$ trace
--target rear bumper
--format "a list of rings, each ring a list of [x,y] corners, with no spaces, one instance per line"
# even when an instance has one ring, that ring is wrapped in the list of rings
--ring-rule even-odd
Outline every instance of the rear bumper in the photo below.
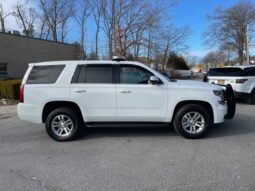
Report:
[[[34,105],[23,103],[19,103],[17,107],[17,111],[18,117],[22,120],[34,123],[41,124],[42,122],[41,112],[39,111],[41,111],[39,107]]]
[[[239,99],[248,99],[250,94],[248,93],[243,92],[239,92],[235,91],[234,93],[236,98]]]

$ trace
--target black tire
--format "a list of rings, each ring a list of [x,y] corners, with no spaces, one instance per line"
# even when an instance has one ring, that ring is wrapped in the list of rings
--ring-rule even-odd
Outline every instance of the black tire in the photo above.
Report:
[[[187,104],[178,109],[174,117],[173,125],[176,132],[186,138],[191,139],[195,139],[203,137],[207,134],[212,124],[212,120],[208,111],[203,106],[196,104]],[[192,116],[193,112],[194,114],[194,118],[195,114],[198,114],[202,116],[202,117],[198,119],[203,119],[204,123],[202,124],[204,124],[201,128],[196,128],[196,121],[193,125],[195,129],[197,129],[197,133],[192,133],[187,131],[189,130],[187,128],[186,131],[182,124],[182,122],[186,123],[188,120],[185,122],[184,116],[188,115],[188,113]],[[191,131],[191,127],[186,127],[189,128]],[[199,123],[201,123],[200,120]]]
[[[57,141],[59,141],[61,142],[74,140],[78,135],[83,124],[83,122],[82,118],[79,114],[79,113],[72,109],[70,108],[62,107],[56,109],[51,112],[50,113],[47,117],[45,125],[46,131],[50,137]],[[56,131],[54,127],[53,126],[53,120],[55,120],[59,119],[59,116],[65,116],[64,121],[65,119],[69,119],[73,122],[68,122],[72,124],[72,125],[69,132],[67,134],[67,131],[65,129],[66,135],[64,136],[59,136],[54,130]],[[60,128],[64,128],[66,127],[62,127]],[[64,129],[61,130],[64,131]]]
[[[254,89],[249,96],[247,100],[247,103],[250,104],[255,104],[255,89]]]

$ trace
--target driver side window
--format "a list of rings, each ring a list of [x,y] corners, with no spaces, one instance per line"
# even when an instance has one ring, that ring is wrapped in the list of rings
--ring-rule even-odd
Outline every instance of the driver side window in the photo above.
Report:
[[[120,66],[120,83],[123,84],[148,84],[149,81],[151,76],[153,76],[154,75],[150,72],[140,67],[132,66]]]

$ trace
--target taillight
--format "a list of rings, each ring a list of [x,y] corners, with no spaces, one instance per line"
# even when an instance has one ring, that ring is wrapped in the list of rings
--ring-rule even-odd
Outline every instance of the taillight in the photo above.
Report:
[[[22,84],[20,85],[19,94],[19,102],[22,103],[24,102],[24,84]]]
[[[245,83],[248,79],[237,79],[236,82],[237,83],[241,84]]]

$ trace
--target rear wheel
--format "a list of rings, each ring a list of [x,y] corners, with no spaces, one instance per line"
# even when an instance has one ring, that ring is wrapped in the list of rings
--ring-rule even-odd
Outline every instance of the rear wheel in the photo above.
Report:
[[[200,138],[206,135],[207,134],[212,123],[212,121],[208,112],[203,106],[195,104],[189,104],[181,107],[177,112],[174,118],[174,127],[177,133],[181,134],[183,137],[191,139]]]
[[[66,108],[62,107],[64,108],[58,108],[52,111],[48,116],[46,120],[46,126],[45,124],[46,130],[47,132],[50,137],[57,141],[70,141],[76,138],[79,133],[80,128],[81,130],[82,122],[81,118],[79,115],[76,111],[70,108]]]
[[[250,104],[255,104],[255,89],[254,89],[249,96],[248,100],[247,98],[247,103]]]

